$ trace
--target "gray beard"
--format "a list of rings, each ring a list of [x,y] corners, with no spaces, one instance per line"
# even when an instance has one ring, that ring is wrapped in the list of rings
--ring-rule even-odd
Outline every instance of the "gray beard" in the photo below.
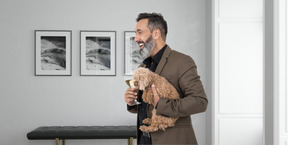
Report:
[[[155,45],[155,43],[152,39],[152,35],[150,35],[146,42],[144,44],[144,48],[140,50],[140,54],[139,52],[141,58],[144,59],[148,58],[150,56],[153,49]]]

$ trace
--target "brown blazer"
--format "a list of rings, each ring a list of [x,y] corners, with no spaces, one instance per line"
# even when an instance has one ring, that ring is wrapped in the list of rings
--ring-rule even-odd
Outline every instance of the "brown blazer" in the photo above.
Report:
[[[159,144],[174,144],[197,145],[197,142],[192,125],[190,115],[202,112],[206,110],[208,103],[207,97],[204,90],[200,77],[197,72],[197,68],[195,63],[191,57],[173,50],[168,46],[167,47],[159,63],[155,72],[161,76],[165,77],[176,89],[180,95],[181,99],[177,100],[168,100],[161,98],[158,103],[157,110],[157,114],[166,116],[175,117],[179,117],[174,127],[167,128],[165,131],[159,131],[151,133],[151,136],[153,145]],[[148,104],[147,111],[147,116],[151,118],[153,107],[153,105]],[[137,113],[137,106],[133,110],[127,110],[133,113]],[[142,65],[139,67],[146,67]]]

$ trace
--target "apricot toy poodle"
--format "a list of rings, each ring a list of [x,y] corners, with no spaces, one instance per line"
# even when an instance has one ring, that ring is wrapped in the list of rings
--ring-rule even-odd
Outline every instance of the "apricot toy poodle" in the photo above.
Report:
[[[134,79],[137,86],[139,90],[143,90],[143,94],[142,97],[143,101],[149,104],[152,104],[153,100],[152,84],[154,84],[159,97],[161,98],[170,99],[178,99],[180,98],[178,93],[176,89],[163,77],[153,72],[146,68],[138,68],[134,73],[133,79]],[[165,131],[166,128],[174,126],[174,125],[178,118],[173,118],[167,117],[160,115],[156,115],[156,109],[155,106],[152,112],[152,118],[147,118],[143,120],[143,123],[148,125],[150,126],[140,126],[140,130],[144,132],[154,132],[160,129],[164,131]]]

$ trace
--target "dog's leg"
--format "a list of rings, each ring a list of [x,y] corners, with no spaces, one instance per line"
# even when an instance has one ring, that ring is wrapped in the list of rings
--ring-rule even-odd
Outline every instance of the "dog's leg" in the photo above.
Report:
[[[163,132],[166,128],[175,126],[175,124],[178,119],[179,118],[169,118],[161,116],[157,116],[160,118],[158,119],[163,121],[159,124],[159,129],[163,130]],[[161,118],[163,119],[160,119]]]
[[[152,117],[151,121],[150,126],[142,126],[139,128],[141,131],[148,132],[154,132],[160,129],[157,127],[159,127],[159,123],[162,123],[157,119],[158,117],[158,115],[156,115],[156,110],[155,108],[152,112]]]
[[[152,122],[150,126],[140,126],[140,128],[139,129],[144,132],[154,132],[158,130],[159,130],[158,126],[156,122]]]
[[[147,118],[143,120],[143,123],[149,120],[150,122],[151,120],[150,125],[151,126],[141,126],[139,129],[144,132],[154,132],[160,130],[158,129],[165,131],[166,128],[174,126],[176,121],[177,121],[178,118],[168,118],[160,115],[156,115],[156,109],[154,109],[152,113],[152,119]],[[147,124],[146,122],[145,124]]]
[[[151,125],[143,128],[146,132],[153,132],[159,130],[159,129],[165,131],[166,128],[170,127],[175,126],[175,122],[176,122],[178,118],[170,118],[159,115],[156,115],[156,109],[154,109],[152,113]]]
[[[163,130],[164,132],[167,127],[168,129],[168,125],[164,124],[159,124],[159,129]]]
[[[147,118],[143,120],[142,123],[149,125],[151,124],[152,120],[149,118]]]

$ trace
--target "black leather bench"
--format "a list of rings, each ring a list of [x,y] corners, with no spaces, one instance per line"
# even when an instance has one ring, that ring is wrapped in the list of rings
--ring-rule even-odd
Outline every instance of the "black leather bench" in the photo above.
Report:
[[[55,140],[55,145],[59,145],[59,140],[62,140],[62,145],[65,145],[65,139],[128,139],[128,145],[133,145],[133,138],[136,138],[136,130],[137,130],[136,126],[41,126],[43,127],[39,127],[32,131],[27,134],[27,138],[30,140]]]

